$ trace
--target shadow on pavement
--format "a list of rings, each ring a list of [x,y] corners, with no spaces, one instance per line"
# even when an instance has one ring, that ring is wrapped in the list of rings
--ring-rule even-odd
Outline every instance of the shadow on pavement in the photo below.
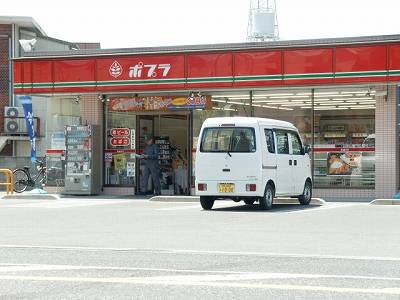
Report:
[[[240,205],[228,207],[217,208],[213,208],[212,211],[219,212],[247,212],[270,213],[276,213],[289,212],[300,211],[311,210],[321,207],[318,205],[312,205],[304,206],[297,204],[274,204],[271,210],[262,210],[260,209],[258,204],[253,204],[255,205]]]

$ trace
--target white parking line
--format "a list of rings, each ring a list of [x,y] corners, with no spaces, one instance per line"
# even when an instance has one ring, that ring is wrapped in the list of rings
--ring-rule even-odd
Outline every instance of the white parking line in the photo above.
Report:
[[[265,252],[235,251],[204,250],[178,249],[155,249],[133,248],[123,248],[101,247],[64,246],[38,245],[20,245],[0,244],[0,248],[23,249],[61,250],[64,251],[129,251],[145,253],[160,254],[182,254],[205,255],[216,255],[239,256],[249,256],[272,257],[306,258],[323,259],[333,259],[354,260],[377,261],[400,261],[400,257],[378,256],[354,256],[350,255],[320,254],[287,253]]]
[[[326,204],[322,206],[308,207],[299,207],[298,209],[290,211],[282,211],[282,213],[287,214],[295,214],[308,213],[312,212],[328,210],[342,208],[346,208],[354,206],[368,205],[369,204],[359,203],[326,203]]]
[[[395,287],[387,288],[369,288],[347,287],[324,286],[297,284],[278,284],[237,282],[227,282],[215,281],[211,282],[195,281],[184,281],[150,280],[146,277],[138,277],[134,278],[126,277],[79,277],[57,276],[29,276],[7,275],[0,275],[0,280],[23,281],[45,281],[54,283],[57,282],[84,283],[99,283],[104,284],[108,283],[115,284],[129,284],[175,286],[189,286],[223,288],[237,288],[274,290],[318,292],[325,293],[359,294],[393,295],[400,295],[400,288]]]
[[[374,276],[365,276],[341,274],[321,274],[299,273],[285,273],[263,272],[252,272],[221,270],[217,271],[213,270],[183,269],[151,268],[123,267],[99,266],[71,265],[28,264],[4,264],[0,263],[0,273],[15,272],[50,271],[86,270],[138,271],[176,273],[190,273],[186,275],[148,276],[144,277],[129,277],[133,279],[140,279],[145,278],[152,281],[185,282],[197,282],[201,281],[205,282],[220,281],[232,281],[270,279],[339,279],[362,280],[396,281],[400,281],[400,277]]]
[[[25,203],[11,204],[5,204],[0,207],[7,208],[38,208],[53,209],[68,208],[81,207],[94,206],[109,205],[125,203],[130,203],[133,201],[131,200],[91,200],[50,200],[46,201],[42,201]]]

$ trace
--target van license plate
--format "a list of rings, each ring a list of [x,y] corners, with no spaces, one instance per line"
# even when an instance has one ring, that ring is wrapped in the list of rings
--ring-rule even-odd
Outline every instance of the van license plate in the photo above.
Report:
[[[236,185],[228,183],[222,183],[224,184],[219,184],[219,192],[222,193],[233,193],[234,191],[234,186]]]

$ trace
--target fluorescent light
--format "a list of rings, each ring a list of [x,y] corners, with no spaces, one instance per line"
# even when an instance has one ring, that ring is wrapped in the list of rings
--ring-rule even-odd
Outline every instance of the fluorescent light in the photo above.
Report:
[[[287,96],[272,96],[268,98],[273,99],[278,99],[285,98],[283,99],[294,98],[309,98],[309,96],[305,96],[297,95],[299,96],[294,95],[289,97]]]
[[[271,97],[276,96],[292,96],[296,94],[292,93],[273,93],[271,94],[254,94],[254,96],[259,97],[269,97],[273,96]]]
[[[220,100],[212,99],[212,102],[222,103],[226,103],[226,100]]]
[[[355,108],[360,107],[365,107],[369,108],[372,107],[376,107],[372,105],[341,105],[340,107],[352,108],[357,107]]]
[[[331,92],[315,92],[314,95],[335,95],[339,94],[339,92],[335,92],[333,91]]]
[[[377,108],[373,107],[353,107],[349,109],[353,110],[368,109],[376,110],[375,109]]]
[[[339,93],[344,94],[367,94],[369,93],[372,94],[376,92],[373,90],[365,90],[361,91],[360,90],[356,91],[342,91]]]
[[[318,107],[319,106],[333,106],[331,105],[336,104],[341,105],[339,104],[343,104],[346,102],[340,101],[342,102],[328,103],[316,103]]]
[[[305,92],[303,93],[296,93],[296,95],[306,95],[310,96],[311,94],[311,92]]]
[[[249,97],[249,94],[223,94],[221,95],[212,95],[213,99],[215,97],[221,97],[225,98],[230,97]]]
[[[348,108],[332,107],[315,107],[314,110],[319,110],[317,111],[326,110],[348,110]]]
[[[286,104],[280,105],[283,107],[292,107],[303,106],[306,104],[304,103],[294,103],[290,104]]]
[[[228,111],[237,111],[237,109],[228,108],[224,108],[214,107],[211,109],[215,110]]]

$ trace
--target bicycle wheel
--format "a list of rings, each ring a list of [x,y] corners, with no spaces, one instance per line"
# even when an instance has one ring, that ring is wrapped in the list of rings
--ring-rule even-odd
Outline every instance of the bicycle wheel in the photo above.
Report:
[[[25,170],[21,169],[17,169],[13,171],[14,179],[14,191],[18,193],[22,193],[23,192],[27,189],[29,178],[29,177]]]

